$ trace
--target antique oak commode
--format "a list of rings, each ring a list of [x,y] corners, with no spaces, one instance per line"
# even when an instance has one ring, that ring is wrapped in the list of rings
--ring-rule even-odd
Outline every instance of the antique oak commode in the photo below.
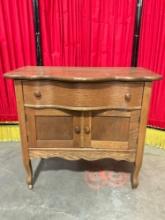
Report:
[[[5,74],[5,77],[14,79],[21,135],[22,145],[23,161],[27,176],[27,185],[32,189],[32,173],[31,158],[40,158],[59,157],[71,160],[83,159],[90,160],[95,160],[105,158],[110,158],[118,160],[125,160],[130,162],[134,162],[134,168],[131,180],[133,189],[138,186],[138,179],[139,173],[142,163],[144,144],[147,116],[151,91],[151,84],[153,80],[157,80],[162,77],[148,70],[141,68],[97,68],[62,67],[43,67],[27,66]]]

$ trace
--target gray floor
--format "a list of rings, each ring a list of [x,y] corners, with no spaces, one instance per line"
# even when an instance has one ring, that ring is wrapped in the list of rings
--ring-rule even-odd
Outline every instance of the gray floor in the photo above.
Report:
[[[132,190],[130,184],[130,175],[128,171],[131,171],[132,167],[130,164],[123,162],[118,163],[110,160],[104,160],[92,162],[82,161],[67,161],[60,159],[51,159],[38,161],[34,159],[33,163],[35,179],[34,189],[31,191],[27,189],[24,178],[24,171],[22,165],[20,147],[20,143],[0,143],[0,220],[14,219],[21,220],[42,219],[47,220],[51,219],[64,220],[153,220],[165,220],[165,151],[146,146],[143,167],[141,173],[140,184],[137,190]],[[114,170],[119,171],[114,173]]]

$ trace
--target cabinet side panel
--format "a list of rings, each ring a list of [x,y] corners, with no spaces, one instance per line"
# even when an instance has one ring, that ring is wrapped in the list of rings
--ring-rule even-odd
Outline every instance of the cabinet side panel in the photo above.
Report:
[[[147,120],[148,113],[150,100],[151,92],[151,82],[146,82],[144,88],[142,103],[142,107],[140,117],[139,133],[138,140],[138,144],[136,154],[136,159],[135,163],[139,168],[140,169],[143,157],[144,146],[146,130]]]
[[[22,85],[22,81],[20,80],[16,80],[14,81],[16,96],[17,108],[19,123],[21,139],[22,147],[23,160],[24,164],[29,160],[28,143],[27,137],[26,124],[25,116],[24,103],[23,90]]]

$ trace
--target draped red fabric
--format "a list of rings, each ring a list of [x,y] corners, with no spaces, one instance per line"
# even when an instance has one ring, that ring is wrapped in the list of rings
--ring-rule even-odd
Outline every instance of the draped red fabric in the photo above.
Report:
[[[23,0],[4,0],[6,1],[1,1],[0,6],[0,121],[10,121],[17,120],[16,103],[15,99],[15,95],[12,81],[4,79],[3,73],[13,69],[19,67],[26,65],[36,65],[35,48],[34,34],[33,19],[33,14],[32,1],[27,0],[21,1]]]
[[[143,7],[142,22],[140,39],[139,52],[138,65],[144,67],[148,68],[159,73],[163,75],[164,79],[158,82],[154,82],[151,102],[149,115],[149,119],[148,124],[156,127],[165,128],[165,0],[143,0]]]
[[[136,0],[48,0],[40,0],[39,2],[41,25],[41,34],[43,58],[44,65],[82,66],[130,66],[131,62],[131,58],[133,37],[134,24]]]

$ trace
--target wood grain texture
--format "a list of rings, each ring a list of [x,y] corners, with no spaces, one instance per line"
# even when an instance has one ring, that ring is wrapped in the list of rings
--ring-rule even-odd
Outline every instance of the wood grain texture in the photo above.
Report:
[[[91,127],[92,133],[92,140],[96,140],[115,141],[127,141],[128,139],[129,130],[130,122],[130,117],[114,116],[93,116],[92,119],[92,129]]]
[[[91,140],[91,147],[97,149],[106,149],[117,150],[115,151],[120,150],[128,150],[128,141],[113,141],[97,140]]]
[[[83,137],[84,135],[83,142],[83,147],[91,147],[91,112],[85,112],[81,113],[83,114]]]
[[[105,83],[69,83],[49,81],[34,81],[30,82],[26,80],[23,84],[23,86],[25,97],[25,105],[46,105],[50,106],[53,105],[73,107],[103,107],[108,106],[111,108],[126,108],[137,107],[141,106],[141,101],[143,89],[143,83],[135,83],[117,82],[111,83],[113,82]],[[130,95],[130,99],[128,101],[126,97],[128,95]],[[40,97],[36,96],[36,94],[40,94]]]
[[[28,146],[31,148],[36,148],[40,149],[45,148],[59,148],[57,149],[64,148],[73,148],[74,146],[76,147],[80,146],[78,145],[79,146],[74,145],[74,140],[37,140],[36,143],[36,145]]]
[[[30,109],[25,109],[26,126],[26,128],[28,139],[28,145],[31,146],[35,146],[37,145],[36,138],[37,140],[37,136],[36,131],[37,133],[36,126],[36,120],[35,116],[34,111],[33,111]]]
[[[73,145],[75,148],[79,147],[83,147],[83,134],[82,132],[83,128],[82,113],[77,112],[73,112],[73,131],[72,129],[73,135]]]
[[[31,162],[29,154],[29,148],[28,137],[26,127],[26,123],[24,107],[24,101],[23,92],[22,83],[20,80],[16,80],[14,81],[16,96],[17,107],[19,123],[21,139],[22,149],[22,154],[23,162],[26,173],[26,181],[28,185],[32,185],[32,169]]]
[[[129,111],[110,110],[106,111],[96,111],[92,113],[91,126],[91,146],[94,148],[104,148],[117,149],[115,150],[122,149],[135,149],[137,146],[137,141],[139,125],[140,111],[140,110],[133,111],[135,110]]]
[[[73,146],[77,147],[81,146],[81,138],[79,133],[74,132],[76,127],[80,128],[80,134],[81,132],[82,128],[81,127],[81,115],[79,112],[75,112],[63,110],[49,109],[37,109],[25,108],[27,131],[28,135],[29,145],[31,147],[36,147],[40,148],[47,147],[73,147]]]
[[[24,104],[24,107],[26,107],[34,109],[59,109],[75,111],[88,111],[105,110],[111,110],[109,109],[114,110],[137,110],[141,109],[141,106],[128,107],[124,107],[118,106],[120,107],[107,106],[109,105],[105,106],[100,106],[102,107],[98,106],[96,107],[90,106],[92,107],[86,107],[82,106],[80,107],[70,106],[54,105],[42,105],[34,104],[36,105],[30,104]]]
[[[146,81],[143,94],[142,107],[141,113],[140,116],[139,130],[138,135],[138,142],[136,152],[135,166],[134,171],[132,174],[132,188],[136,188],[138,186],[139,182],[139,174],[142,164],[144,148],[144,144],[146,131],[147,118],[149,107],[150,98],[151,94],[151,83],[147,82]]]
[[[101,150],[103,151],[86,149],[82,150],[81,149],[75,150],[70,149],[68,150],[54,150],[56,149],[50,150],[52,149],[46,150],[42,150],[30,149],[30,157],[31,159],[36,158],[45,158],[58,157],[63,158],[69,160],[77,160],[81,159],[90,160],[96,160],[106,158],[111,158],[117,160],[125,160],[131,162],[133,162],[135,159],[135,152],[133,151],[121,151],[117,152],[115,151],[111,151]]]
[[[73,116],[50,116],[46,115],[48,116],[36,116],[35,119],[36,123],[37,139],[40,140],[64,140],[62,139],[68,140],[72,140],[73,138]]]
[[[128,141],[129,145],[129,149],[136,149],[137,147],[138,140],[139,128],[140,117],[141,111],[139,110],[135,110],[137,111],[131,111],[130,123],[129,130]]]
[[[35,66],[26,66],[7,73],[4,75],[6,78],[21,79],[26,79],[30,80],[41,79],[43,80],[48,79],[61,81],[76,82],[83,82],[104,81],[150,81],[157,80],[162,78],[160,75],[156,74],[150,70],[139,67],[47,67],[39,66],[41,67]]]

